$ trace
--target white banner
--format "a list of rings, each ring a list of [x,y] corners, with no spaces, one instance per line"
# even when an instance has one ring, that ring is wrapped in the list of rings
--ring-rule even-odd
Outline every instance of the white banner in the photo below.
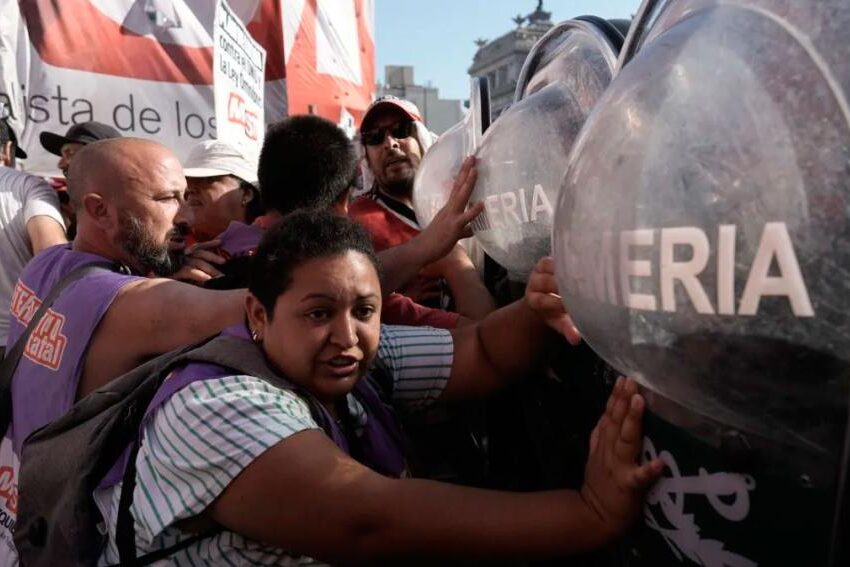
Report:
[[[231,9],[226,0],[217,0],[213,34],[214,50],[213,70],[214,82],[215,115],[218,128],[218,138],[239,148],[248,155],[259,156],[264,134],[264,79],[266,59],[266,50],[252,38],[245,26]]]
[[[124,135],[153,139],[170,147],[182,160],[200,140],[217,138],[213,80],[215,2],[207,0],[45,0],[0,0],[0,102],[8,103],[13,113],[12,125],[24,133],[18,138],[30,157],[21,164],[29,172],[58,176],[57,157],[46,152],[38,141],[40,133],[47,131],[64,135],[72,125],[92,120],[111,125]],[[269,107],[257,114],[258,139],[263,135],[265,118],[274,122],[287,114],[285,72],[283,66],[283,42],[281,0],[230,0],[228,7],[244,33],[244,21],[253,36],[261,38],[270,53],[265,78],[261,68],[257,82],[250,83]]]

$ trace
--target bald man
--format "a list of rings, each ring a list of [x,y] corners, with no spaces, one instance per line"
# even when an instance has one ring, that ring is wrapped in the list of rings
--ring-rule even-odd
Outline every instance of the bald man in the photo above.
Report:
[[[64,414],[77,399],[154,356],[201,339],[243,319],[244,291],[215,291],[202,289],[172,280],[146,276],[172,272],[167,246],[180,210],[186,183],[179,161],[167,148],[149,141],[126,138],[93,143],[80,150],[71,165],[68,190],[78,212],[78,234],[73,244],[50,247],[28,264],[17,283],[11,306],[11,326],[7,346],[11,348],[51,288],[75,268],[95,262],[112,262],[115,271],[99,270],[73,283],[63,291],[39,324],[12,380],[12,424],[0,446],[0,470],[13,471],[13,480],[2,484],[12,488],[0,491],[0,513],[15,519],[17,459],[24,439],[34,430]],[[12,564],[11,534],[8,529],[13,523],[0,521],[0,565]]]

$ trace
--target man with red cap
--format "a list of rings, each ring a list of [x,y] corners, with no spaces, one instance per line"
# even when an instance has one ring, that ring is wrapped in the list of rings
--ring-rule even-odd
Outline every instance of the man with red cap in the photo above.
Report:
[[[367,228],[378,252],[406,243],[421,232],[412,204],[414,179],[422,158],[436,138],[425,126],[418,108],[410,101],[388,95],[379,98],[370,105],[363,117],[359,137],[364,149],[367,170],[365,177],[369,192],[351,204],[348,214]],[[478,310],[481,317],[495,307],[492,298],[481,282],[474,265],[464,250],[458,246],[448,257],[422,271],[420,278],[400,291],[417,302],[436,307],[446,307],[439,278],[449,280],[453,293],[464,293],[464,304]]]
[[[378,99],[370,105],[363,118],[360,130],[360,140],[364,148],[367,171],[366,179],[372,181],[368,195],[352,204],[350,214],[368,227],[377,251],[402,244],[421,231],[412,207],[413,184],[415,175],[423,156],[435,139],[424,125],[419,110],[412,102],[389,95]]]

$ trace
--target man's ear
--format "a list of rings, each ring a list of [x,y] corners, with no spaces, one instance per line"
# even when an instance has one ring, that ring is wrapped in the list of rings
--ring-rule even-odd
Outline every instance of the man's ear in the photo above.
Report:
[[[340,196],[337,200],[331,207],[331,212],[336,215],[346,217],[348,216],[349,204],[353,190],[350,185]]]
[[[246,297],[246,311],[248,320],[249,328],[252,334],[256,334],[257,340],[261,340],[269,322],[268,314],[265,308],[258,298],[249,292]]]
[[[87,193],[82,200],[81,207],[87,216],[93,220],[97,225],[104,229],[109,229],[116,221],[111,218],[110,212],[110,208],[106,200],[99,193]]]
[[[8,141],[0,145],[0,163],[9,167],[12,167],[14,164],[14,145],[12,141]]]
[[[247,187],[241,187],[241,205],[246,206],[253,201],[255,196],[254,191]]]

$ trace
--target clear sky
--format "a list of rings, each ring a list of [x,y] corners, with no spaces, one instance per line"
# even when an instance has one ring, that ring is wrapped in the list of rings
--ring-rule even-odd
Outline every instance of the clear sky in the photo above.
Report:
[[[516,27],[510,19],[519,14],[527,15],[536,9],[537,0],[376,0],[375,16],[377,63],[376,74],[378,82],[383,82],[385,65],[413,65],[416,84],[431,84],[440,89],[441,98],[467,99],[469,90],[467,72],[477,49],[473,41],[478,38],[493,39]],[[552,13],[552,21],[556,23],[581,15],[589,14],[607,18],[628,18],[637,11],[641,0],[544,0],[543,9]]]

